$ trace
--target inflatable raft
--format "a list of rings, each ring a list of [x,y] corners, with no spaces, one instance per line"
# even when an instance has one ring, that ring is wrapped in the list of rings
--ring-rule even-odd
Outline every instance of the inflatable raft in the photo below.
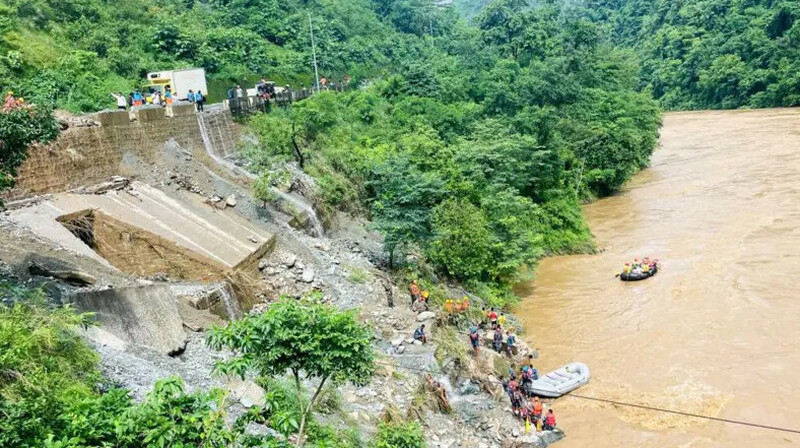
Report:
[[[651,277],[655,275],[658,271],[658,265],[647,272],[638,272],[624,273],[624,272],[620,274],[620,279],[623,281],[638,281],[646,279]]]
[[[533,394],[541,397],[556,398],[572,391],[588,383],[590,378],[590,371],[587,365],[579,362],[575,362],[566,365],[554,371],[542,376],[538,379],[533,381],[531,387]]]

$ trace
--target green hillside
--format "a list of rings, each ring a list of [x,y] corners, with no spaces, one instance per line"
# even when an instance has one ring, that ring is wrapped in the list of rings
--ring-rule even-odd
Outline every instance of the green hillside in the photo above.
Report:
[[[309,32],[309,13],[315,21],[320,70],[329,77],[342,76],[346,72],[355,77],[370,76],[385,70],[399,48],[409,52],[420,43],[398,32],[390,25],[380,20],[369,0],[265,0],[261,1],[187,0],[9,0],[0,3],[0,84],[30,97],[49,100],[66,109],[88,111],[111,105],[109,91],[127,91],[142,83],[147,72],[172,68],[205,67],[210,79],[225,83],[265,76],[283,83],[309,83],[312,71]]]

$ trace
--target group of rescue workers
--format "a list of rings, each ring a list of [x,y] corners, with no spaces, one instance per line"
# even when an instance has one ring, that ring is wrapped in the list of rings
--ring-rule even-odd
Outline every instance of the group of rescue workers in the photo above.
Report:
[[[657,268],[659,260],[657,259],[652,259],[649,257],[645,257],[640,261],[636,257],[632,263],[625,263],[622,272],[625,274],[632,274],[630,273],[638,274],[642,273],[645,274],[649,273]]]
[[[527,433],[533,425],[538,431],[555,429],[556,417],[552,407],[543,414],[543,405],[539,397],[534,396],[533,382],[539,379],[539,372],[533,364],[534,356],[530,353],[518,371],[512,362],[508,372],[508,379],[501,378],[503,388],[509,397],[513,415],[525,423]],[[484,308],[482,321],[476,325],[470,326],[468,335],[474,356],[478,357],[481,344],[480,330],[489,330],[493,332],[492,347],[497,353],[506,353],[511,359],[517,353],[515,333],[510,329],[503,331],[507,317],[493,308],[488,309]],[[412,311],[418,312],[428,309],[429,292],[421,290],[417,281],[412,281],[409,287]],[[446,299],[444,307],[448,322],[469,310],[470,300],[466,296],[459,300]],[[424,324],[415,330],[413,338],[424,344],[428,342]]]
[[[150,105],[170,107],[178,100],[170,85],[166,85],[163,92],[153,89],[148,93],[142,93],[138,88],[126,96],[119,92],[110,94],[115,98],[118,109],[125,110],[129,107],[140,107],[146,105]],[[203,110],[206,98],[200,90],[196,92],[189,90],[185,100],[196,105],[199,112]]]

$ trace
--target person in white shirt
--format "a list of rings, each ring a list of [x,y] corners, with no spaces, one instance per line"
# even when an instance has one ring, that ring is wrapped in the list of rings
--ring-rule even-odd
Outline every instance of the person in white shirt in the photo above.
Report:
[[[127,100],[125,96],[120,92],[116,94],[112,92],[111,94],[116,100],[118,109],[122,110],[126,110],[127,108]]]

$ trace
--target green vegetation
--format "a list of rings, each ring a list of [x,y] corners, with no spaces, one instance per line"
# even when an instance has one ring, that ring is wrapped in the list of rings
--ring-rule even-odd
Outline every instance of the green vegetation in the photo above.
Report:
[[[0,192],[14,186],[17,170],[24,160],[28,146],[35,142],[46,143],[54,139],[58,134],[58,127],[51,110],[46,107],[34,106],[16,103],[0,111]]]
[[[585,12],[562,9],[551,2],[533,8],[518,0],[494,0],[474,19],[475,27],[459,22],[450,27],[438,26],[441,36],[405,36],[417,43],[394,55],[390,69],[363,89],[342,94],[322,94],[289,108],[254,117],[249,123],[262,144],[246,154],[253,170],[269,170],[278,162],[295,161],[317,179],[325,202],[344,211],[366,214],[383,234],[390,263],[403,262],[405,253],[418,252],[440,272],[490,296],[488,300],[502,305],[512,298],[508,287],[519,279],[520,266],[533,265],[542,255],[591,250],[591,238],[578,209],[581,201],[612,193],[646,164],[657,141],[660,116],[655,102],[636,90],[638,69],[633,52],[616,48],[610,33],[584,17]],[[430,19],[436,24],[448,24],[449,13],[432,9]],[[378,21],[391,22],[393,16],[377,9]]]
[[[357,448],[363,446],[358,433],[350,429],[339,430],[316,422],[309,416],[312,408],[331,415],[339,410],[341,399],[335,386],[346,380],[362,385],[372,374],[371,330],[355,322],[353,313],[341,313],[325,306],[282,302],[270,308],[263,319],[250,318],[211,336],[212,343],[238,348],[240,356],[220,365],[220,369],[229,372],[249,366],[264,374],[258,381],[268,391],[264,407],[252,407],[232,424],[226,423],[226,393],[217,389],[187,394],[179,377],[159,380],[142,403],[134,403],[126,389],[105,389],[104,380],[97,369],[98,355],[81,339],[75,330],[92,324],[92,315],[78,314],[68,307],[47,308],[43,292],[0,282],[0,299],[14,303],[10,306],[0,305],[0,446],[13,448],[168,447],[282,447],[289,443],[267,436],[246,435],[244,428],[250,422],[266,424],[285,436],[307,433],[307,443],[320,448]],[[306,400],[297,381],[301,372],[320,381],[313,398]],[[298,374],[290,381],[282,377],[281,365]],[[282,322],[298,326],[294,327],[266,327]]]
[[[113,389],[104,393],[99,390],[103,380],[97,369],[98,355],[85,344],[74,330],[91,324],[91,315],[77,314],[68,307],[48,309],[41,291],[0,282],[0,298],[12,300],[12,306],[0,305],[0,446],[12,448],[75,448],[113,446],[119,448],[197,446],[227,446],[242,435],[226,426],[222,390],[186,394],[180,379],[170,378],[159,381],[143,403],[135,405],[125,390]],[[244,446],[261,446],[262,441]]]
[[[800,51],[800,3],[792,0],[754,0],[750,1],[728,0],[587,0],[592,18],[612,29],[617,40],[636,50],[642,62],[641,87],[655,96],[666,109],[685,109],[794,106],[800,105]]]
[[[234,357],[217,363],[217,371],[227,375],[240,375],[243,379],[249,371],[265,378],[281,377],[290,371],[295,385],[295,395],[299,410],[299,422],[297,426],[297,444],[303,444],[308,419],[318,400],[327,381],[337,385],[348,381],[359,386],[368,383],[374,372],[373,355],[371,344],[372,332],[368,327],[358,322],[353,312],[341,312],[330,306],[287,298],[269,306],[263,314],[246,317],[223,328],[215,328],[210,334],[208,342],[211,347],[220,350],[224,348],[234,350]],[[301,381],[301,374],[306,380],[313,379],[319,382],[310,398],[306,401]]]
[[[110,91],[130,91],[133,87],[144,86],[146,72],[177,68],[204,67],[209,75],[210,100],[221,100],[233,81],[251,87],[263,75],[282,84],[309,85],[311,78],[311,48],[308,30],[308,13],[313,14],[320,72],[332,80],[340,80],[347,72],[355,81],[380,73],[392,53],[416,45],[415,41],[395,32],[392,24],[377,19],[372,7],[386,9],[400,25],[417,14],[414,8],[396,8],[389,2],[373,3],[369,0],[133,0],[117,1],[95,0],[8,0],[0,3],[0,84],[37,101],[76,111],[90,111],[114,106]]]
[[[379,426],[374,447],[377,448],[426,448],[427,445],[421,427],[415,422],[393,422],[391,423],[383,423]]]

